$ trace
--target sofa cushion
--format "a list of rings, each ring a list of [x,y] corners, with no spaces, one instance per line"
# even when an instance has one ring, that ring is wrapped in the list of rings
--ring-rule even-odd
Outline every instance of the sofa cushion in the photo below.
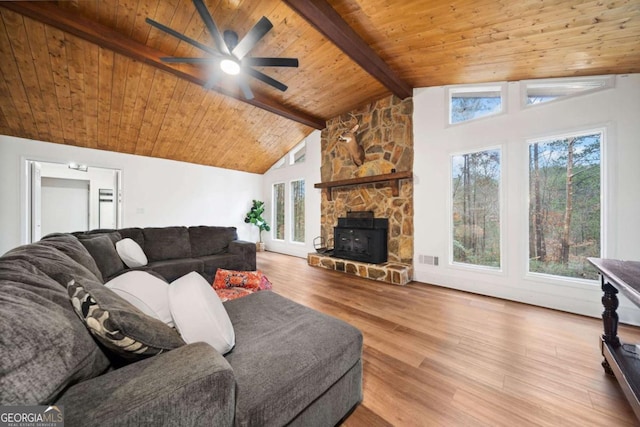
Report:
[[[106,280],[126,268],[117,252],[114,244],[121,239],[121,235],[115,231],[111,233],[78,235],[78,239],[85,247],[94,259],[102,275],[104,281]]]
[[[237,240],[230,243],[228,248],[230,254],[238,255],[243,261],[243,265],[240,267],[233,267],[233,268],[245,270],[256,270],[256,245],[254,242],[250,242]]]
[[[184,275],[194,271],[199,273],[203,273],[203,263],[201,259],[186,258],[184,259],[174,259],[170,260],[153,262],[144,267],[144,269],[153,271],[161,275],[167,281],[171,282]]]
[[[222,354],[228,353],[233,347],[235,343],[234,331],[228,315],[221,301],[203,277],[196,272],[192,272],[172,282],[168,290],[170,310],[177,329],[186,343],[205,342]]]
[[[43,246],[52,246],[71,258],[75,261],[89,270],[101,281],[103,281],[102,275],[94,259],[84,246],[80,242],[77,237],[67,233],[58,233],[54,234],[50,234],[37,243]]]
[[[67,290],[73,307],[77,314],[97,340],[115,356],[121,358],[134,361],[182,346],[184,342],[175,330],[158,320],[146,315],[129,303],[104,286],[96,282],[71,280],[68,285]]]
[[[157,319],[170,326],[173,327],[173,321],[169,306],[169,298],[168,294],[169,284],[163,279],[147,271],[128,271],[108,281],[105,286],[147,315]]]
[[[56,281],[49,277],[26,260],[14,258],[10,259],[0,258],[0,365],[0,405],[21,405],[50,404],[71,384],[98,376],[109,367],[109,361],[72,309],[65,289]]]
[[[36,243],[20,246],[11,250],[4,255],[2,259],[10,261],[24,260],[33,265],[45,274],[59,283],[62,289],[66,289],[66,285],[72,278],[81,278],[93,281],[100,280],[91,271],[84,266],[76,262],[70,257],[61,251],[51,245],[40,242]]]
[[[144,250],[147,257],[150,262],[167,260],[185,258],[191,258],[191,250],[188,231],[186,227],[171,227],[153,228],[143,228],[144,242]]]
[[[65,425],[71,426],[127,427],[184,426],[233,426],[235,395],[235,382],[233,372],[225,358],[205,343],[195,343],[113,370],[92,380],[73,385],[55,404],[64,406]]]
[[[223,254],[205,256],[197,258],[203,263],[203,272],[205,277],[212,283],[218,269],[222,268],[232,270],[245,270],[245,261],[241,256],[227,253],[221,253]]]
[[[362,336],[359,330],[342,321],[303,306],[278,295],[271,291],[262,291],[224,303],[225,307],[234,326],[236,345],[234,350],[225,356],[235,372],[237,388],[236,411],[236,425],[285,425],[317,399],[361,360]]]
[[[237,240],[237,231],[235,227],[198,226],[188,228],[191,247],[191,256],[196,257],[219,254],[219,253],[226,252],[231,241]]]
[[[124,238],[115,244],[117,252],[124,264],[129,268],[141,267],[147,265],[148,260],[139,244],[130,238]]]

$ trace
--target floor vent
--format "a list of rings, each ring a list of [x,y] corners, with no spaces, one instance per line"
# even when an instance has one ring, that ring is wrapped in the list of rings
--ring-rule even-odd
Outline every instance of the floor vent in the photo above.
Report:
[[[439,262],[438,257],[436,256],[423,255],[419,255],[419,263],[422,264],[426,264],[431,265],[438,266]]]

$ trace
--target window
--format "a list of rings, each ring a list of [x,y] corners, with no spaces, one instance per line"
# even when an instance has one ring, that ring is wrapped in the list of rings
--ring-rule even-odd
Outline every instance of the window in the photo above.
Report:
[[[273,238],[276,240],[284,240],[285,236],[285,183],[275,183],[273,186],[273,226]]]
[[[460,263],[499,268],[501,264],[500,207],[501,153],[500,149],[491,149],[487,150],[462,154],[452,156],[452,190],[451,194],[452,210],[452,259],[454,263]]]
[[[471,87],[449,88],[449,104],[450,110],[449,123],[454,124],[501,113],[503,110],[503,86],[479,86],[475,87]]]
[[[297,180],[291,182],[291,197],[292,219],[292,241],[303,243],[305,242],[305,180]]]
[[[540,80],[523,82],[524,91],[525,91],[523,98],[525,106],[530,106],[552,101],[568,97],[590,93],[613,86],[613,79],[610,75],[605,77],[599,77],[557,80]]]
[[[294,165],[292,164],[296,164],[303,163],[305,160],[306,148],[306,141],[302,140],[304,141],[301,143],[292,150],[289,155],[290,157],[289,164]]]
[[[302,142],[295,147],[287,154],[271,166],[270,170],[281,169],[293,165],[300,164],[305,162],[306,152],[306,140],[302,140]]]
[[[603,141],[603,131],[567,135],[529,142],[529,272],[585,279],[597,279],[597,272],[588,266],[587,257],[599,257],[601,245],[601,149]]]
[[[285,157],[283,157],[274,164],[271,168],[272,170],[275,169],[279,169],[285,166],[286,166]]]

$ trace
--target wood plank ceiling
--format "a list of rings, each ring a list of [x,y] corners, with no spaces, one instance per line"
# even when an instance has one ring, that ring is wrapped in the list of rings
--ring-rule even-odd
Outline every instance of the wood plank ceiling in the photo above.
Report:
[[[149,57],[125,56],[108,40],[128,40],[147,56],[186,56],[203,56],[196,48],[146,24],[147,16],[209,46],[214,45],[191,0],[79,0],[50,2],[49,20],[65,15],[73,25],[87,23],[103,41],[89,40],[11,9],[11,2],[0,2],[0,134],[119,152],[171,159],[262,174],[315,128],[321,128],[323,121],[390,94],[391,90],[359,65],[356,49],[351,51],[353,59],[333,42],[340,44],[340,26],[309,23],[300,11],[325,2],[315,0],[204,0],[220,30],[233,29],[241,37],[264,15],[275,25],[251,52],[251,56],[294,57],[300,60],[300,68],[259,68],[290,87],[283,93],[253,78],[248,81],[257,98],[254,105],[200,86],[207,70],[191,65],[171,65],[171,72],[150,64]],[[408,88],[493,81],[640,72],[640,0],[615,1],[551,0],[455,0],[447,2],[420,0],[328,0],[330,6]],[[233,81],[224,80],[222,91],[241,97]]]

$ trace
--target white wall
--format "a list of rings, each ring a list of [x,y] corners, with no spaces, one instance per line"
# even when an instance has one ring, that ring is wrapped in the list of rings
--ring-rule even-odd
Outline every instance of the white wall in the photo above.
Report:
[[[263,232],[263,237],[267,250],[305,258],[309,252],[314,252],[313,241],[315,237],[320,236],[321,190],[314,188],[314,184],[321,181],[320,172],[321,154],[320,131],[314,131],[306,139],[306,153],[304,162],[271,170],[264,174],[262,199],[265,203],[266,208],[264,216],[268,223],[273,227],[272,187],[274,183],[285,182],[285,199],[290,201],[290,181],[305,179],[305,244],[290,241],[291,236],[289,220],[291,216],[287,211],[285,222],[285,241],[273,240],[273,228],[271,232]],[[254,227],[256,242],[258,238],[257,228]]]
[[[604,152],[606,212],[603,257],[640,260],[640,74],[616,76],[615,88],[524,109],[520,105],[520,82],[508,82],[507,113],[455,126],[446,126],[448,108],[445,87],[434,87],[414,90],[414,134],[415,156],[414,164],[415,230],[415,278],[419,281],[599,317],[602,311],[600,286],[595,282],[588,284],[570,280],[557,280],[529,277],[526,273],[528,252],[527,239],[528,206],[527,161],[527,139],[598,127],[606,128],[606,143]],[[502,147],[504,211],[503,272],[485,272],[457,267],[450,264],[448,207],[449,201],[450,155],[457,152],[495,146]],[[622,301],[619,313],[622,321],[640,324],[640,311],[627,301]],[[440,266],[434,266],[417,263],[420,254],[440,257]]]
[[[41,232],[43,236],[55,232],[71,232],[89,229],[89,197],[90,181],[60,178],[50,178],[42,177],[41,196],[42,217],[41,224]]]
[[[91,166],[119,169],[123,170],[123,220],[122,227],[146,226],[201,225],[237,226],[239,239],[252,240],[251,227],[242,221],[251,204],[251,200],[262,197],[262,175],[254,174],[167,160],[76,147],[30,140],[0,135],[0,245],[0,254],[26,241],[24,202],[26,170],[24,164],[26,159],[63,163],[74,162]]]

